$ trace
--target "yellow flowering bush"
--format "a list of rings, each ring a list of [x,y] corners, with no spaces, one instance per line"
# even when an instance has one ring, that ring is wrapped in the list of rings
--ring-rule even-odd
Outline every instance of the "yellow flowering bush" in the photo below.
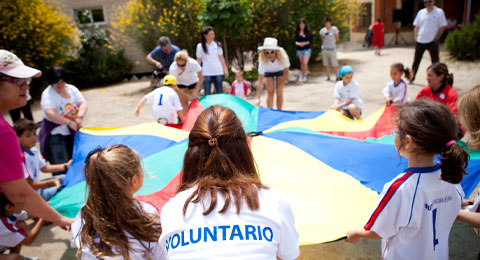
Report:
[[[139,43],[147,54],[155,47],[160,36],[168,36],[173,43],[183,49],[187,49],[192,57],[194,54],[195,47],[199,40],[198,34],[200,30],[199,23],[197,18],[202,8],[201,0],[131,0],[125,5],[117,7],[117,16],[112,26],[119,32],[128,35]]]
[[[14,1],[0,1],[0,48],[8,50],[15,53],[26,64],[40,69],[43,71],[47,70],[53,66],[64,63],[68,58],[68,54],[75,48],[76,36],[75,29],[70,18],[58,10],[56,2],[50,1],[46,2],[42,0],[16,0]]]

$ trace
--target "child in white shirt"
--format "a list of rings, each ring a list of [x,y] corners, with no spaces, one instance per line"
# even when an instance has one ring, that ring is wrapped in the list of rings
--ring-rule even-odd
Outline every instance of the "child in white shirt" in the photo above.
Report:
[[[146,103],[152,103],[152,114],[155,119],[160,123],[165,124],[173,124],[175,119],[175,114],[177,114],[179,119],[179,123],[184,122],[184,113],[182,105],[179,97],[177,93],[173,88],[177,88],[177,84],[175,76],[168,75],[164,77],[164,82],[162,87],[158,88],[144,96],[138,104],[135,111],[135,115],[138,116],[142,107]]]
[[[353,69],[350,65],[346,65],[341,68],[338,73],[338,77],[342,79],[336,83],[334,90],[333,96],[335,99],[334,104],[328,109],[333,109],[339,111],[344,115],[352,119],[360,119],[362,112],[363,103],[359,97],[359,86],[357,82],[352,80],[353,76]]]
[[[408,86],[406,82],[401,78],[405,74],[406,79],[411,79],[412,75],[413,75],[411,71],[408,67],[404,67],[403,63],[395,63],[391,65],[390,70],[391,80],[387,82],[386,86],[383,89],[383,94],[386,101],[386,105],[393,104],[398,105],[402,105],[409,102],[410,100],[407,95]]]
[[[243,77],[243,71],[237,71],[235,74],[235,81],[232,82],[230,93],[229,93],[245,100],[246,98],[250,93],[250,89],[247,84]]]

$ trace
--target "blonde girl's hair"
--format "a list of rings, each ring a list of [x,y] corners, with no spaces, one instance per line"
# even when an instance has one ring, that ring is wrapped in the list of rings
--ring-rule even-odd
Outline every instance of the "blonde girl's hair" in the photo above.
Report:
[[[283,48],[278,49],[280,50],[275,50],[275,56],[281,65],[285,65],[286,63],[286,59],[288,58],[287,54]],[[266,50],[261,50],[259,53],[259,62],[266,63],[268,63],[268,59],[264,52]]]
[[[152,215],[143,211],[141,204],[130,196],[131,178],[141,172],[141,166],[139,156],[136,152],[124,145],[113,145],[106,148],[93,150],[87,158],[84,170],[89,193],[87,201],[81,211],[81,215],[84,222],[80,232],[80,246],[77,252],[77,257],[81,258],[81,247],[88,247],[95,256],[100,258],[121,256],[125,259],[130,259],[129,254],[131,248],[125,232],[127,232],[141,243],[146,250],[148,246],[142,243],[157,242],[161,232],[161,228],[158,223],[159,215]]]
[[[466,93],[461,99],[459,105],[459,118],[462,124],[466,129],[470,137],[469,142],[469,146],[474,149],[480,149],[480,85],[477,85]]]
[[[176,61],[181,60],[188,61],[189,57],[187,50],[186,51],[185,49],[180,51],[175,54],[174,59]]]
[[[406,79],[411,80],[413,76],[413,74],[412,70],[405,66],[401,63],[395,63],[391,65],[391,68],[393,68],[403,73],[404,73]]]

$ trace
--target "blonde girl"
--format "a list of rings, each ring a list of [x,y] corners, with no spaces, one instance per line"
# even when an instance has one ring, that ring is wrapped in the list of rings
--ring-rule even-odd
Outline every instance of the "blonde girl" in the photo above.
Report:
[[[123,145],[113,145],[106,148],[93,150],[87,157],[85,167],[85,177],[89,193],[87,201],[76,217],[72,227],[73,241],[78,248],[77,255],[78,259],[96,259],[101,258],[133,260],[148,259],[164,259],[163,253],[158,244],[158,239],[161,233],[158,213],[154,207],[148,204],[135,200],[132,195],[139,190],[143,183],[143,174],[138,154],[128,147]]]
[[[260,99],[263,87],[264,77],[267,90],[267,108],[273,108],[274,97],[276,94],[276,108],[281,110],[283,106],[283,89],[288,77],[290,64],[288,56],[284,49],[278,46],[278,41],[274,38],[266,37],[263,46],[259,47],[258,83],[257,84],[257,105],[260,105],[261,100]]]

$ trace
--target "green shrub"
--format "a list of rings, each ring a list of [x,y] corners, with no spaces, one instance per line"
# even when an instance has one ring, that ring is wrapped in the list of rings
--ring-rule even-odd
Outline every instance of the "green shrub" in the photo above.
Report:
[[[81,40],[81,47],[78,51],[78,56],[64,65],[70,78],[69,82],[80,88],[105,85],[121,81],[130,70],[132,66],[131,62],[124,58],[124,53],[123,49],[115,50],[109,43],[108,35],[106,30],[98,28],[98,26],[92,25],[82,30],[80,34]]]
[[[464,26],[460,29],[452,31],[447,37],[445,43],[445,47],[453,57],[463,60],[471,60],[480,59],[480,15],[477,15],[473,23],[469,25]]]

